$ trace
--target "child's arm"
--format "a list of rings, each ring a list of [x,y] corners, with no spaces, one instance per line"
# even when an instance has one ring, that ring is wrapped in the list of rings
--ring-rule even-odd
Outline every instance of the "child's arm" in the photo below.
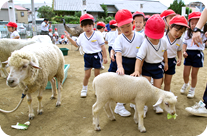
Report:
[[[178,60],[177,61],[177,66],[180,66],[181,65],[182,57],[182,51],[177,51]]]
[[[114,58],[115,52],[112,48],[110,52],[110,57],[113,62],[116,60]]]
[[[101,48],[103,53],[103,62],[105,65],[108,61],[107,58],[106,47],[105,49],[105,44],[103,44],[102,46],[101,44]]]
[[[70,42],[76,47],[79,47],[76,43],[70,36],[68,33],[69,32],[64,31],[65,33],[65,35]]]
[[[139,77],[140,75],[140,69],[143,64],[141,60],[137,58],[136,61],[135,65],[135,69],[134,73],[131,74],[131,76]]]
[[[16,36],[12,39],[19,39],[20,37],[21,36]]]
[[[108,41],[105,40],[105,44],[108,44]]]
[[[183,57],[186,58],[187,58],[188,54],[186,52],[187,45],[185,44],[183,44],[183,50],[182,48],[183,53]]]
[[[120,75],[124,75],[124,69],[122,63],[122,53],[121,52],[117,52],[116,55],[117,68],[118,68],[116,72],[116,73]]]
[[[164,70],[167,71],[168,69],[168,63],[167,50],[164,52],[164,57],[163,55],[164,59],[164,63],[165,62],[164,66]]]

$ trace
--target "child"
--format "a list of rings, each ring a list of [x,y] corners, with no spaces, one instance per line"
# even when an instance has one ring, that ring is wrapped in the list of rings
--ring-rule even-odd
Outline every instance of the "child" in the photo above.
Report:
[[[106,31],[105,33],[105,23],[103,22],[97,22],[97,29],[100,33],[101,32],[102,35],[105,40]]]
[[[56,39],[55,34],[53,34],[52,41],[53,44],[56,44]]]
[[[13,22],[9,22],[6,26],[7,26],[8,31],[11,32],[10,37],[12,39],[20,39],[20,36],[18,32],[17,31],[17,24]]]
[[[165,24],[160,15],[156,14],[151,17],[148,20],[145,27],[145,33],[146,37],[143,42],[137,55],[135,70],[135,72],[130,75],[135,76],[140,76],[140,70],[143,59],[144,61],[142,68],[142,76],[147,78],[150,83],[151,79],[152,76],[153,80],[153,85],[156,87],[161,88],[162,81],[164,70],[167,71],[168,67],[167,51],[167,44],[165,40],[160,38],[162,38],[163,37],[165,28]],[[157,113],[162,113],[163,111],[158,105],[156,108],[155,106],[156,112]],[[165,63],[164,67],[163,65],[163,59]]]
[[[59,44],[65,44],[65,40],[64,35],[61,35],[61,38],[59,40]]]
[[[53,29],[56,31],[54,32],[56,39],[58,45],[59,34],[58,33],[58,29],[57,28]]]
[[[49,35],[52,41],[52,39],[53,35],[52,30],[53,29],[49,29]]]
[[[116,38],[117,38],[118,34],[117,28],[117,24],[115,20],[111,20],[109,23],[111,30],[112,31],[110,31],[106,34],[105,43],[108,44],[109,48],[108,49],[109,55],[111,59],[110,68],[109,66],[108,72],[116,72],[117,68],[115,57],[115,52],[113,48],[112,50],[112,47]]]
[[[184,16],[177,15],[170,20],[169,25],[170,23],[169,29],[168,29],[164,38],[165,39],[167,43],[167,47],[168,63],[168,69],[169,70],[165,71],[164,84],[164,90],[166,91],[170,91],[170,86],[172,77],[175,73],[175,69],[176,63],[178,67],[179,66],[181,65],[182,55],[182,41],[181,37],[184,32],[185,32],[186,28],[188,28],[188,23]],[[176,60],[176,56],[178,56],[178,60]]]
[[[130,11],[125,9],[122,9],[117,12],[115,16],[115,19],[118,25],[118,26],[121,30],[122,34],[119,35],[115,40],[113,47],[116,53],[117,70],[116,73],[120,75],[126,74],[129,75],[133,73],[134,71],[136,59],[136,56],[137,52],[138,52],[143,40],[143,35],[139,33],[133,32],[132,28],[133,26],[133,19],[132,15]],[[126,110],[123,104],[124,103],[117,103],[117,104],[114,111],[115,113],[120,115],[121,116],[130,116],[131,114],[130,112]]]
[[[138,32],[143,33],[144,31],[143,27],[144,29],[145,20],[145,16],[143,12],[139,12],[137,11],[135,12],[134,12],[132,16],[133,16],[133,19],[135,23],[135,32]]]
[[[101,33],[97,32],[98,31],[93,31],[94,23],[94,18],[92,15],[88,14],[85,14],[80,17],[81,28],[85,31],[78,37],[77,42],[76,42],[72,39],[66,31],[65,30],[65,34],[68,39],[73,45],[77,47],[82,46],[84,52],[85,52],[84,56],[84,60],[85,64],[84,66],[85,74],[83,82],[83,87],[81,93],[81,97],[86,97],[87,95],[88,82],[91,74],[91,69],[94,68],[94,75],[96,76],[100,74],[101,62],[102,57],[101,52],[102,50],[103,54],[103,61],[105,65],[107,62],[107,57],[106,50],[103,37],[102,37]]]
[[[171,9],[167,9],[169,10],[164,10],[160,15],[160,16],[165,22],[165,31],[169,30],[168,29],[170,20],[175,16],[176,16],[176,13]]]
[[[200,17],[201,13],[199,12],[191,12],[193,13],[189,14],[188,19],[190,28],[188,29],[186,34],[185,35],[183,47],[183,57],[185,58],[184,63],[184,69],[183,74],[184,84],[180,90],[181,94],[184,94],[189,84],[189,77],[191,69],[192,69],[191,76],[191,87],[188,93],[187,97],[189,98],[193,98],[195,94],[195,89],[197,82],[197,75],[200,67],[203,67],[203,63],[204,57],[203,51],[205,47],[205,46],[201,44],[199,47],[197,45],[193,44],[191,44],[192,40],[192,32],[197,30],[194,30],[197,23]],[[201,34],[201,36],[203,40],[205,39],[205,35],[203,34]]]

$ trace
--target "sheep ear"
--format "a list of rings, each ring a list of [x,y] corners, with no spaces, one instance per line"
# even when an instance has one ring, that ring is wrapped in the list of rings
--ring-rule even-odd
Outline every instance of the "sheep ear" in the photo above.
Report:
[[[8,64],[8,60],[1,63]]]
[[[29,64],[33,67],[38,69],[42,69],[42,68],[38,66],[38,65],[31,61]]]
[[[158,98],[160,99],[156,102],[157,103],[152,106],[155,107],[161,104],[163,100],[162,98]]]
[[[178,96],[175,96],[176,100]]]

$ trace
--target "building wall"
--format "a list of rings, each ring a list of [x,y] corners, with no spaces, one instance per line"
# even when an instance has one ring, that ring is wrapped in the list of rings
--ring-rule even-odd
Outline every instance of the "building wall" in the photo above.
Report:
[[[9,21],[8,9],[1,9],[0,12],[0,21]]]
[[[24,10],[20,11],[22,10],[16,10],[16,17],[17,23],[26,23],[27,25],[28,21],[28,16],[27,11],[22,11]],[[23,17],[22,15],[23,13]]]

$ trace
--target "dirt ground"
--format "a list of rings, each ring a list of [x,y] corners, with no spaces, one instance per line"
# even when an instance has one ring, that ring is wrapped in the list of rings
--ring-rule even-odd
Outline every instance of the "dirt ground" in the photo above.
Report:
[[[207,67],[205,66],[199,70],[198,79],[196,90],[195,98],[189,99],[184,95],[180,95],[180,89],[183,84],[183,80],[182,76],[183,70],[183,65],[177,68],[176,73],[173,77],[171,89],[178,97],[178,102],[176,106],[177,114],[178,116],[176,120],[172,119],[168,120],[166,111],[162,114],[158,115],[153,111],[152,106],[148,106],[149,108],[146,119],[144,119],[144,123],[147,130],[146,134],[138,132],[138,127],[134,122],[133,118],[134,110],[129,107],[129,104],[126,104],[126,109],[132,113],[132,116],[128,117],[120,117],[119,115],[115,115],[117,121],[111,121],[108,119],[104,110],[103,109],[100,115],[100,126],[102,130],[99,132],[94,131],[94,127],[92,124],[92,106],[96,100],[92,87],[93,73],[91,76],[88,87],[88,94],[87,98],[80,98],[80,92],[82,88],[82,82],[84,74],[84,65],[83,58],[76,49],[70,45],[59,45],[59,47],[66,47],[70,49],[67,56],[65,56],[65,63],[70,65],[68,72],[68,76],[63,86],[62,95],[62,105],[59,107],[55,107],[56,100],[50,100],[51,90],[45,90],[43,94],[43,99],[44,113],[41,115],[37,115],[37,92],[32,94],[33,102],[33,106],[35,113],[35,119],[30,120],[31,124],[27,130],[20,130],[12,129],[10,125],[15,125],[17,122],[22,123],[28,121],[28,108],[26,98],[25,99],[20,107],[17,111],[8,114],[0,113],[0,124],[3,131],[7,134],[13,136],[55,136],[128,136],[133,136],[137,135],[142,136],[195,136],[201,134],[207,126],[207,119],[204,117],[198,117],[190,115],[185,111],[185,107],[194,105],[194,103],[202,99],[203,94],[206,84],[207,79],[206,75]],[[12,110],[18,103],[21,97],[22,92],[18,87],[14,88],[11,88],[6,85],[6,79],[0,78],[0,108],[6,110]],[[105,69],[100,73],[107,72],[110,63],[104,65]],[[205,50],[205,57],[207,57],[207,50]],[[207,59],[206,58],[204,64],[207,64]],[[115,103],[112,106],[114,110]]]

